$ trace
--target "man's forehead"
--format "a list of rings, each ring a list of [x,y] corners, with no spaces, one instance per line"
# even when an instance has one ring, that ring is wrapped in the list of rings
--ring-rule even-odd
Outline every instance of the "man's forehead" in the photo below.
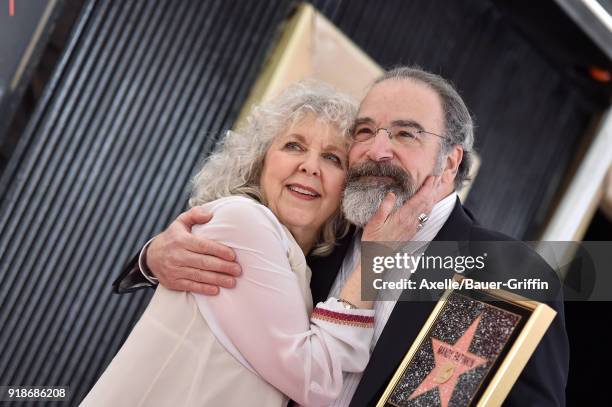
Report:
[[[407,127],[415,127],[421,129],[419,130],[424,130],[419,122],[415,120],[411,119],[394,119],[387,122],[388,126]],[[354,121],[355,126],[366,125],[368,126],[373,125],[377,125],[377,121],[373,118],[366,116],[358,116]]]
[[[360,106],[357,118],[362,119],[368,118],[380,124],[387,124],[393,121],[402,120],[411,120],[439,127],[443,125],[443,113],[441,100],[438,94],[427,85],[415,81],[403,80],[388,80],[373,86],[366,95]]]

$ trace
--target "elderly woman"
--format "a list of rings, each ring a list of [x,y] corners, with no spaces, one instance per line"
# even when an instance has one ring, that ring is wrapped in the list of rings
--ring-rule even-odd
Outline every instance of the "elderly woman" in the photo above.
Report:
[[[306,264],[305,253],[325,255],[349,228],[340,211],[342,191],[346,179],[348,137],[356,108],[351,100],[323,84],[310,82],[293,86],[271,103],[254,109],[243,127],[235,133],[229,133],[195,177],[190,206],[201,205],[215,215],[210,222],[193,228],[192,233],[201,234],[233,248],[244,274],[233,292],[210,297],[169,290],[159,286],[145,312],[118,353],[84,401],[82,405],[145,406],[159,405],[238,406],[282,406],[291,398],[302,405],[324,405],[334,401],[341,389],[343,372],[361,372],[368,362],[374,314],[371,303],[360,300],[360,267],[356,268],[339,296],[313,306],[309,287],[310,271]]]

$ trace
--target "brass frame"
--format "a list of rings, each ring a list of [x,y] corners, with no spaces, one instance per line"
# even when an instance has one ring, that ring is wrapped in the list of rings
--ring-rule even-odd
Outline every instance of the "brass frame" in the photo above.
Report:
[[[526,364],[551,323],[556,316],[556,312],[546,304],[531,300],[503,290],[479,290],[482,292],[531,311],[530,316],[482,395],[476,405],[480,407],[498,406],[502,404]],[[390,381],[382,396],[376,405],[378,407],[384,407],[395,386],[401,378],[404,371],[415,355],[420,345],[426,338],[441,312],[449,296],[455,290],[448,289],[438,302]],[[459,281],[464,278],[456,275],[454,280]]]

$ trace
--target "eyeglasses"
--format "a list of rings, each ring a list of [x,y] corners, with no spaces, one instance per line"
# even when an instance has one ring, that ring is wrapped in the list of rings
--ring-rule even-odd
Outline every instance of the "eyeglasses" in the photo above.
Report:
[[[429,134],[444,139],[446,137],[430,132],[426,131],[419,127],[410,125],[402,126],[392,126],[387,128],[381,127],[376,128],[376,127],[366,124],[359,124],[354,127],[351,134],[353,141],[361,143],[371,143],[373,141],[380,130],[384,130],[390,139],[400,145],[411,146],[417,146],[421,144],[423,136],[423,134]]]

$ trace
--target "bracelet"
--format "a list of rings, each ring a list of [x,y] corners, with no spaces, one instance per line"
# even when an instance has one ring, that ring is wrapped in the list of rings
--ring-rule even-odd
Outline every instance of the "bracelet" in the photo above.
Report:
[[[145,269],[141,271],[143,271],[151,282],[155,284],[158,284],[159,282],[158,278],[154,276],[148,267],[145,267]]]
[[[159,284],[159,282],[158,278],[153,275],[147,264],[147,253],[149,246],[150,240],[144,247],[142,253],[142,260],[143,265],[139,264],[139,267],[143,269],[141,271],[150,282],[155,285]]]
[[[358,307],[349,301],[341,298],[339,298],[338,301],[344,304],[345,309],[358,309]]]

